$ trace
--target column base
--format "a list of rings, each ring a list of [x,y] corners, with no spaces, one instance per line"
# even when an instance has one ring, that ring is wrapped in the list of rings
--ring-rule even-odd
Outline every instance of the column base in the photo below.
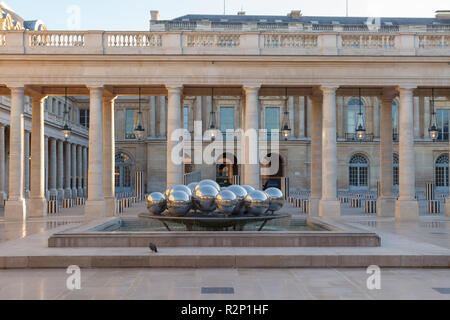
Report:
[[[28,201],[28,214],[30,218],[39,218],[47,216],[47,203],[46,199],[42,198],[30,198]]]
[[[72,191],[72,198],[77,198],[77,189],[72,189],[71,193]]]
[[[27,217],[27,209],[25,199],[22,199],[18,200],[10,200],[6,201],[4,212],[4,216],[5,220],[10,221],[22,221],[26,219]]]
[[[419,209],[418,202],[415,200],[397,200],[395,204],[395,220],[398,221],[418,221],[419,219]]]
[[[77,191],[77,197],[83,198],[82,197],[84,196],[83,191],[83,189],[82,188],[78,188]]]
[[[446,198],[445,200],[446,214],[447,217],[450,217],[450,198]]]
[[[380,197],[377,201],[377,215],[380,217],[395,217],[395,207],[396,199],[394,198]]]
[[[58,195],[58,190],[56,189],[51,189],[49,192],[49,196],[52,197],[56,197],[57,199]]]
[[[0,206],[3,207],[4,205],[4,201],[8,200],[7,199],[7,196],[5,192],[0,192]]]
[[[327,218],[336,220],[341,218],[341,205],[339,201],[337,200],[320,200],[319,205],[319,216],[323,218]]]
[[[105,216],[105,201],[103,200],[88,200],[86,201],[85,210],[85,219],[91,220],[96,219],[104,218]]]
[[[64,199],[65,192],[64,189],[58,189],[58,200],[60,200]]]
[[[116,213],[116,209],[115,206],[116,202],[115,201],[115,197],[105,197],[105,213],[106,217],[114,217]]]
[[[309,204],[308,213],[309,217],[318,217],[319,215],[319,210],[320,198],[310,198],[309,200]]]
[[[65,189],[64,191],[64,195],[65,199],[69,199],[72,198],[72,190],[70,189]]]

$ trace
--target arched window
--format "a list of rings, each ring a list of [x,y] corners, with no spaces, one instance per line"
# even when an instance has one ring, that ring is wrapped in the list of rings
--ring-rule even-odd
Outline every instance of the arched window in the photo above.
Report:
[[[117,193],[128,192],[133,192],[133,164],[132,160],[129,155],[123,152],[118,152],[115,156],[115,187]]]
[[[396,154],[394,154],[393,157],[393,185],[398,188],[399,182],[399,156]]]
[[[355,134],[355,131],[358,120],[358,116],[360,108],[360,99],[358,98],[352,98],[348,101],[347,106],[347,133],[350,134]],[[365,108],[366,109],[364,101],[361,101],[361,110],[364,118],[365,120],[366,112]]]
[[[393,135],[394,141],[398,141],[398,136],[399,132],[398,127],[399,129],[399,108],[397,100],[393,100],[392,107],[392,112],[393,126],[392,124],[393,130]]]
[[[349,165],[349,186],[350,190],[365,190],[369,188],[369,161],[364,155],[360,154],[354,154],[350,160]]]
[[[447,188],[449,185],[449,158],[448,154],[442,154],[436,159],[435,166],[435,179],[436,187],[439,188]]]

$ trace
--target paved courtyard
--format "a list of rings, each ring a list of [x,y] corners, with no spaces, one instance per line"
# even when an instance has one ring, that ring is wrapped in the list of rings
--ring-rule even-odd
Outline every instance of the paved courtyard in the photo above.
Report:
[[[65,268],[54,269],[18,269],[0,270],[0,299],[216,299],[254,299],[258,300],[273,299],[450,299],[450,269],[381,268],[381,290],[368,290],[366,283],[369,276],[364,268],[315,268],[259,269],[231,268],[226,269],[160,268],[131,268],[81,269],[81,290],[70,291],[66,287],[67,274]],[[410,250],[420,252],[428,251],[450,255],[450,242],[449,237],[450,219],[442,215],[434,216],[422,216],[419,223],[396,223],[390,218],[363,215],[355,209],[345,208],[343,222],[376,232],[382,237],[382,247],[362,249],[350,248],[309,248],[281,249],[290,254],[319,251],[328,254],[347,252],[352,254],[380,250],[392,253]],[[34,251],[58,250],[57,256],[65,252],[69,255],[75,255],[82,251],[91,254],[97,254],[99,249],[45,249],[47,236],[54,232],[83,222],[82,207],[65,210],[60,214],[42,219],[34,219],[24,222],[6,222],[0,218],[0,256],[29,254]],[[109,254],[127,251],[139,253],[148,251],[141,248],[103,248]],[[202,294],[203,288],[227,288],[231,294]],[[143,204],[138,204],[127,210],[125,216],[134,216],[145,209]],[[166,248],[169,255],[181,251],[175,248]],[[208,248],[186,249],[197,252],[203,250],[208,254]],[[255,252],[259,250],[271,250],[256,248]],[[222,250],[231,250],[226,248],[218,248]]]

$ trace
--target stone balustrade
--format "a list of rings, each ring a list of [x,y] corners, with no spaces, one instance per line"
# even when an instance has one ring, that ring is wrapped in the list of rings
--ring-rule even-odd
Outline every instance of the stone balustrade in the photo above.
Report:
[[[116,32],[94,31],[77,32],[67,31],[7,31],[0,33],[0,54],[134,54],[181,54],[200,55],[204,54],[215,55],[322,55],[358,55],[437,56],[450,56],[449,46],[450,38],[450,31],[414,33],[408,32],[341,32],[328,31],[320,33],[315,31],[305,32],[275,32],[270,30],[266,32],[249,32],[244,30],[229,32],[161,32]]]

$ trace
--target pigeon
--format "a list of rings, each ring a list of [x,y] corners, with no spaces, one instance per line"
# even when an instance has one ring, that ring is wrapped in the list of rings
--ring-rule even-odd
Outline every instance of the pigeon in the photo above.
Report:
[[[149,245],[150,250],[154,253],[158,253],[157,246],[155,244],[151,243]]]

